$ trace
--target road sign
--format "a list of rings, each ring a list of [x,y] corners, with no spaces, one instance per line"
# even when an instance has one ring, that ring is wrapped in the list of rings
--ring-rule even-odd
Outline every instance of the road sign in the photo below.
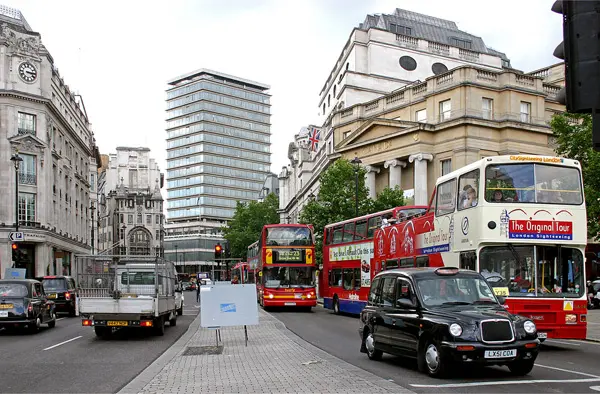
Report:
[[[13,242],[17,242],[25,240],[24,239],[24,233],[22,232],[10,232],[9,236],[9,240]]]

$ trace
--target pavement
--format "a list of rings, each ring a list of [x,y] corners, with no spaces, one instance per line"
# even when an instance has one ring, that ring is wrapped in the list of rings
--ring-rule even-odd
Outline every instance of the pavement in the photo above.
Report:
[[[587,317],[588,321],[587,334],[587,339],[596,342],[600,342],[600,310],[588,310],[588,314]]]
[[[195,304],[195,292],[185,292],[184,316],[178,316],[176,327],[170,327],[167,322],[164,336],[156,336],[148,332],[121,330],[108,340],[101,340],[96,337],[92,327],[82,327],[80,317],[69,317],[60,313],[55,328],[50,329],[43,326],[38,334],[13,333],[0,330],[0,392],[9,393],[115,393],[148,367],[151,363],[168,349],[187,331],[189,324],[193,322],[199,310]]]
[[[411,393],[412,391],[344,361],[312,345],[288,330],[282,322],[259,308],[259,326],[247,326],[249,341],[246,347],[243,327],[225,327],[221,329],[222,348],[216,346],[216,331],[200,327],[200,315],[195,319],[188,331],[177,342],[142,373],[122,389],[119,393],[217,393],[315,392],[326,393]],[[355,342],[353,347],[358,353],[358,346]],[[221,354],[205,354],[213,352]],[[309,318],[311,313],[305,313]]]

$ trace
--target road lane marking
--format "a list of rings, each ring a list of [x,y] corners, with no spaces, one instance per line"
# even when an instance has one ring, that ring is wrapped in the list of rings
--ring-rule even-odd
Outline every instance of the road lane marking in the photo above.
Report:
[[[600,342],[597,342],[589,340],[588,341],[584,340],[573,340],[573,342],[583,343],[584,344],[589,345],[593,345],[600,346]]]
[[[504,385],[529,384],[552,383],[577,383],[600,382],[600,378],[596,378],[594,379],[590,378],[588,379],[566,379],[562,380],[558,379],[553,379],[519,380],[509,381],[505,380],[497,381],[468,382],[447,384],[432,385],[424,384],[410,384],[410,386],[418,388],[452,388],[482,386],[495,386]]]
[[[597,378],[600,379],[600,376],[572,370],[566,369],[550,366],[538,364],[536,362],[535,366],[559,371],[571,373],[589,377],[593,378]]]
[[[78,339],[82,337],[83,336],[78,336],[73,338],[57,344],[44,349],[42,350],[49,350],[57,347],[70,342]]]
[[[600,391],[600,386],[590,386],[589,388],[592,390],[596,391]]]
[[[56,321],[62,320],[66,318],[67,317],[60,317],[62,318],[57,318]]]

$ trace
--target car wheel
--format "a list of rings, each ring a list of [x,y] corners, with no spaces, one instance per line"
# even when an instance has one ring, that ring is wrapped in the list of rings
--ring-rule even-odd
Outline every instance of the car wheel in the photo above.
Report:
[[[47,324],[49,329],[50,328],[54,328],[56,325],[56,315],[54,311],[52,312],[51,313],[51,319]]]
[[[35,323],[33,323],[29,324],[29,329],[31,333],[35,333],[39,332],[41,325],[41,320],[39,316],[38,316],[35,321]]]
[[[526,375],[530,373],[534,366],[535,360],[532,359],[528,360],[523,360],[515,361],[507,365],[509,369],[513,375],[522,376]]]
[[[448,364],[447,364],[439,346],[435,341],[430,340],[426,344],[421,350],[417,356],[421,359],[420,362],[429,376],[436,377],[442,377],[446,375],[448,370]]]
[[[370,360],[381,360],[382,358],[383,353],[382,351],[375,348],[374,343],[374,339],[372,334],[370,330],[366,330],[363,341],[366,349],[367,355]]]
[[[335,295],[333,302],[333,308],[334,314],[340,314],[339,301],[338,297],[336,296]]]

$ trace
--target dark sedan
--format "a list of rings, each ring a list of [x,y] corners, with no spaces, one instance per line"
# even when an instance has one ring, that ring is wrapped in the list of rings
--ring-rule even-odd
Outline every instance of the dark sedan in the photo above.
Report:
[[[526,318],[508,313],[502,306],[485,279],[477,272],[452,268],[411,268],[385,271],[375,276],[372,283],[367,306],[361,313],[359,333],[362,341],[361,350],[371,359],[380,359],[384,352],[396,355],[416,358],[420,370],[436,377],[444,376],[459,364],[506,365],[515,375],[527,375],[532,369],[538,354],[539,342],[534,322]]]
[[[43,287],[48,299],[53,300],[55,304],[57,312],[67,312],[71,317],[76,316],[76,301],[78,294],[74,278],[67,276],[45,276],[39,279],[42,283]]]
[[[55,303],[47,299],[41,283],[37,280],[19,279],[9,280],[0,280],[0,327],[7,329],[22,328],[26,327],[32,332],[38,332],[42,324],[47,324],[48,328],[53,328],[56,324]]]

